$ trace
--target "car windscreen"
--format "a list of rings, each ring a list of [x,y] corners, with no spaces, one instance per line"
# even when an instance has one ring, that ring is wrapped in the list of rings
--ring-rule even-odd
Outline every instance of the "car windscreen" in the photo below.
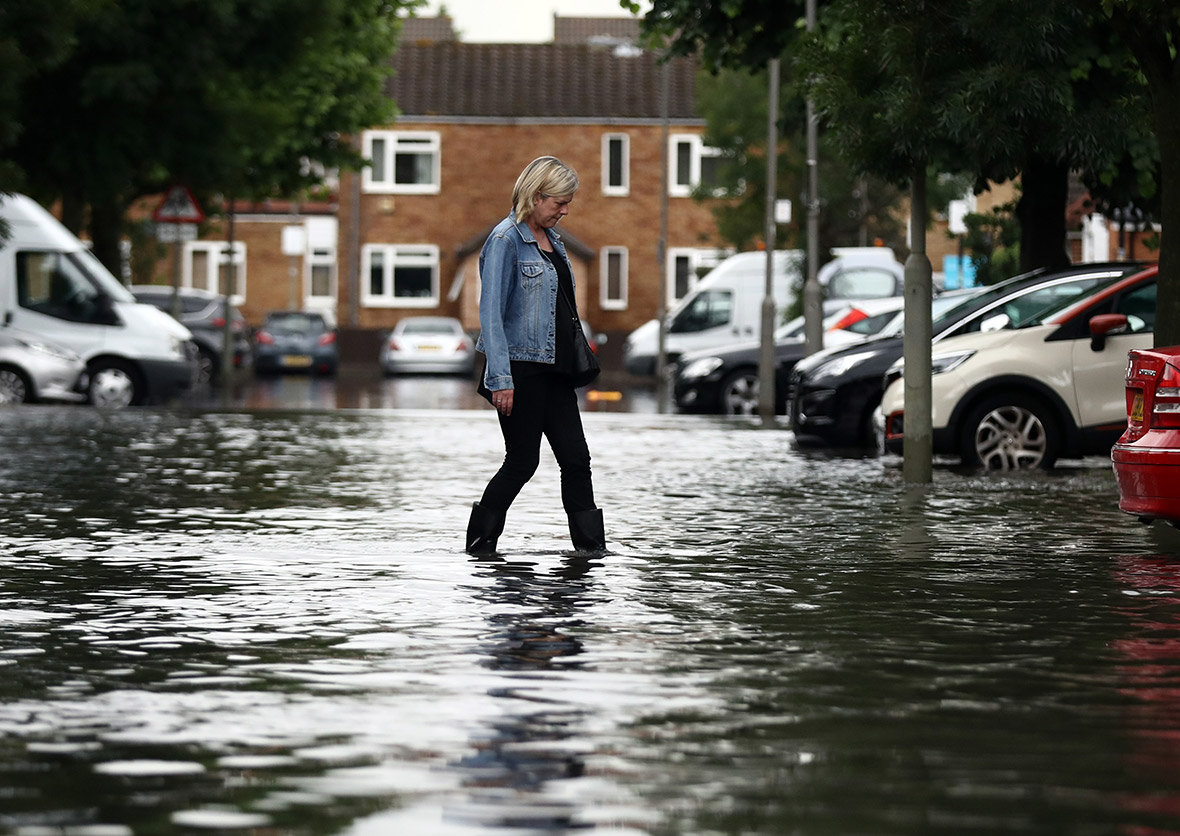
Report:
[[[319,316],[299,314],[287,314],[268,317],[264,328],[271,333],[288,334],[294,334],[317,333],[327,330],[323,319]]]
[[[454,326],[449,322],[435,320],[437,321],[430,321],[404,322],[402,326],[401,333],[408,335],[452,335],[456,333]]]

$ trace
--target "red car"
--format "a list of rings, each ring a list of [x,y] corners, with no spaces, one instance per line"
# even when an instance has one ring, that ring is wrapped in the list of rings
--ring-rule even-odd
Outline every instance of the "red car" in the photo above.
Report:
[[[1137,516],[1143,523],[1160,519],[1180,528],[1180,347],[1130,350],[1126,373],[1126,406],[1128,418],[1128,427],[1113,447],[1111,456],[1120,494],[1119,509]]]

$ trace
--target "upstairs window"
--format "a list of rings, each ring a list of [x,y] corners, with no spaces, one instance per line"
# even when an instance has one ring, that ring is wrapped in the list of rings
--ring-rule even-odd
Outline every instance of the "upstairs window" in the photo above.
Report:
[[[626,309],[628,305],[628,250],[624,247],[607,247],[602,249],[600,284],[600,307],[605,310],[619,310]]]
[[[705,189],[713,194],[722,194],[718,170],[722,159],[721,149],[705,145],[700,136],[691,134],[676,134],[669,138],[670,180],[668,187],[670,196],[683,197],[691,196],[694,190],[699,187]]]
[[[368,193],[405,194],[437,194],[440,189],[440,137],[436,132],[367,131],[363,133],[362,152],[369,163],[363,171],[363,190]]]
[[[602,140],[602,186],[603,194],[613,196],[627,196],[629,192],[629,136],[625,134],[604,134]]]

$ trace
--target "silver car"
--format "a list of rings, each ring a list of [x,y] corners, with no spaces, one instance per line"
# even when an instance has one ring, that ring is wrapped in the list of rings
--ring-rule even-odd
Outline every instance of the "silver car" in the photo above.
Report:
[[[399,321],[382,345],[379,361],[384,372],[389,375],[411,372],[472,375],[474,367],[474,342],[464,330],[459,320],[451,317],[427,316],[410,316]]]
[[[71,401],[80,402],[86,400],[87,377],[85,364],[79,356],[66,348],[53,344],[38,336],[9,327],[0,328],[0,405],[18,404],[43,400]]]

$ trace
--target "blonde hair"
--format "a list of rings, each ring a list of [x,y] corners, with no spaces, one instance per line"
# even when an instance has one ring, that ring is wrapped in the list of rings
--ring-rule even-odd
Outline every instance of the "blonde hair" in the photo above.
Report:
[[[545,197],[553,196],[562,197],[569,197],[575,194],[579,186],[578,174],[570,167],[554,156],[542,156],[529,163],[520,174],[514,187],[512,198],[515,218],[518,223],[523,222],[534,209],[533,198],[538,195]]]

